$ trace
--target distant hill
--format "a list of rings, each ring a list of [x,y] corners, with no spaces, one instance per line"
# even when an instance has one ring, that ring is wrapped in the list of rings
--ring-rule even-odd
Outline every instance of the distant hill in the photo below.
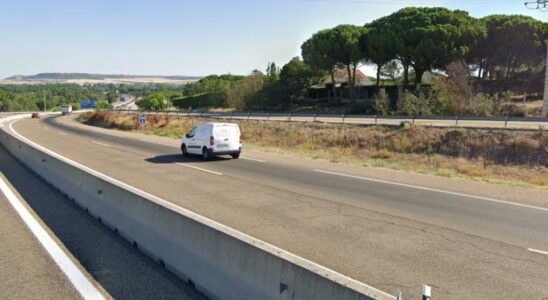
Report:
[[[56,80],[64,81],[65,80],[94,80],[117,79],[145,78],[161,78],[175,80],[196,80],[202,78],[195,76],[170,76],[148,75],[134,75],[112,74],[101,74],[79,73],[40,73],[35,75],[17,75],[9,77],[4,79],[6,81],[33,81]]]

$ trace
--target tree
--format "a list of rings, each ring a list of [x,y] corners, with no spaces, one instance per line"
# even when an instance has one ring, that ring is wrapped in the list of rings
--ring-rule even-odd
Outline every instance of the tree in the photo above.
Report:
[[[385,18],[382,23],[386,24],[395,38],[394,44],[396,52],[404,67],[404,84],[408,79],[408,69],[411,65],[415,72],[415,85],[420,85],[424,72],[434,69],[442,69],[451,62],[466,55],[469,51],[469,45],[473,44],[487,33],[479,22],[469,16],[467,12],[457,10],[453,11],[443,8],[420,8],[410,7],[401,10]]]
[[[524,65],[537,65],[543,60],[545,53],[545,46],[544,42],[548,37],[548,23],[544,23],[528,16],[514,15],[492,15],[479,20],[487,33],[478,43],[472,45],[471,50],[467,58],[472,63],[476,65],[478,69],[478,79],[482,80],[486,78],[495,79],[497,72],[504,77],[496,79],[509,79],[515,72],[520,67]]]
[[[397,57],[396,48],[397,38],[396,34],[387,23],[388,19],[386,18],[382,18],[364,26],[369,29],[362,35],[361,42],[362,53],[367,53],[368,60],[377,66],[376,75],[376,85],[379,89],[381,76],[383,66],[392,61]]]
[[[295,57],[285,65],[282,68],[280,74],[281,96],[284,101],[282,104],[287,107],[289,105],[285,101],[289,100],[294,97],[298,97],[304,89],[320,81],[323,76],[324,76],[325,72],[319,71],[311,67],[298,57]]]
[[[279,69],[274,62],[268,64],[267,70],[266,74],[270,82],[271,81],[275,81],[279,79],[279,75],[280,71]]]
[[[398,79],[401,74],[401,66],[397,60],[393,60],[386,63],[382,65],[380,75],[385,78],[387,78],[395,84],[397,83]]]
[[[318,32],[302,44],[301,49],[303,59],[306,64],[318,70],[322,70],[330,74],[332,85],[332,91],[335,98],[337,98],[336,83],[335,81],[334,70],[337,63],[336,56],[337,47],[331,42],[332,29],[326,29]]]
[[[332,54],[336,63],[341,65],[347,70],[348,76],[348,83],[350,87],[350,92],[352,101],[355,97],[356,71],[360,64],[366,60],[366,56],[367,47],[363,50],[361,43],[363,36],[367,33],[368,29],[363,27],[352,25],[339,25],[331,30],[330,38],[329,40],[335,48],[335,50]]]

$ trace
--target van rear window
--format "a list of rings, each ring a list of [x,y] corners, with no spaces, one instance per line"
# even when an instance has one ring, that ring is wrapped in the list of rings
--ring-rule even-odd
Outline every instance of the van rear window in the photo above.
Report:
[[[224,126],[216,126],[215,129],[215,136],[219,138],[221,138],[238,137],[239,135],[238,127],[230,125],[226,125]]]

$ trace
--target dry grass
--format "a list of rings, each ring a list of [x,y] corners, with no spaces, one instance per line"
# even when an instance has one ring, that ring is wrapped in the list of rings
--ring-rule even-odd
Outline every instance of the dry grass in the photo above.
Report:
[[[286,152],[329,161],[355,163],[370,166],[412,171],[451,177],[455,176],[508,184],[534,186],[548,189],[548,134],[541,130],[534,132],[471,130],[431,128],[413,125],[409,128],[394,128],[378,126],[358,126],[318,123],[274,122],[232,120],[240,125],[243,142],[262,150]],[[157,135],[180,138],[196,124],[210,122],[210,119],[194,119],[159,116],[150,116],[145,127],[146,132]],[[137,115],[131,115],[100,112],[81,115],[80,120],[87,124],[125,130],[135,130],[139,128]]]

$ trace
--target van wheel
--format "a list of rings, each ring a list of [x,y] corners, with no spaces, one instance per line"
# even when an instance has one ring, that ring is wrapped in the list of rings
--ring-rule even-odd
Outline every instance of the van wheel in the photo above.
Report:
[[[240,153],[235,153],[237,154],[231,154],[232,158],[234,159],[238,159],[240,157]]]
[[[186,157],[187,156],[189,156],[187,149],[185,144],[184,143],[181,147],[182,155]]]
[[[202,151],[202,160],[209,160],[210,157],[209,152],[209,151],[205,146]]]

